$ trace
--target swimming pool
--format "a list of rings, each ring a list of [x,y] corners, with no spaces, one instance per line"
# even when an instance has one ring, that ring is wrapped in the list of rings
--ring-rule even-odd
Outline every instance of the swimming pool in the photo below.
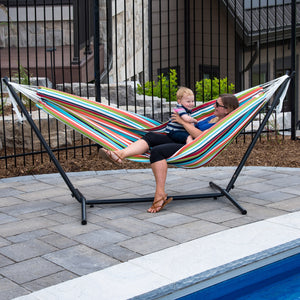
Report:
[[[246,273],[225,281],[177,299],[187,300],[202,299],[212,300],[215,299],[228,299],[245,300],[270,299],[275,300],[279,299],[290,300],[300,299],[300,253]]]

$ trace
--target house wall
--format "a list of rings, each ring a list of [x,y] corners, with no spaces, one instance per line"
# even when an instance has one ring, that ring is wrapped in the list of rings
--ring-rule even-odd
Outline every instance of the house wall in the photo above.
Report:
[[[286,71],[291,71],[291,54],[289,42],[284,43],[283,45],[282,41],[278,41],[276,44],[270,45],[266,48],[266,46],[261,49],[257,58],[253,66],[249,71],[245,73],[244,82],[245,88],[248,88],[258,83],[253,81],[253,75],[258,73],[265,74],[267,70],[269,77],[265,78],[266,82],[286,73]],[[300,77],[296,75],[296,92],[295,90],[296,98],[296,114],[300,115],[299,96],[298,89],[300,82]],[[245,51],[244,54],[245,62],[245,66],[250,61],[251,57],[254,53],[254,49],[253,51]],[[298,45],[296,48],[296,70],[298,70],[299,64],[300,47]],[[285,103],[285,111],[290,111],[290,103]],[[264,75],[262,79],[260,83],[264,83]]]
[[[226,12],[223,8],[218,6],[220,1],[195,1],[191,4],[189,16],[190,36],[189,55],[190,67],[189,65],[191,84],[190,88],[194,88],[195,81],[201,80],[200,75],[200,69],[202,65],[211,66],[215,66],[219,68],[220,78],[228,77],[229,82],[235,82],[235,36],[233,24],[228,22],[226,16]],[[157,75],[159,69],[177,66],[180,66],[180,74],[181,84],[184,85],[186,81],[184,69],[186,61],[184,31],[184,1],[178,1],[178,14],[176,14],[176,2],[174,1],[167,6],[167,1],[152,1],[153,9],[153,74]],[[159,14],[160,6],[161,4],[161,17]],[[168,17],[167,13],[169,8],[170,12]],[[217,12],[220,11],[220,18]],[[169,39],[167,33],[170,32]]]
[[[185,73],[184,75],[185,63],[184,26],[184,1],[162,1],[154,0],[152,3],[153,10],[152,21],[152,47],[153,51],[152,58],[152,74],[154,78],[158,75],[160,69],[176,67],[180,67],[180,74],[178,74],[180,78],[180,84],[185,83]]]
[[[202,80],[199,76],[199,66],[206,65],[219,67],[220,77],[221,78],[227,77],[229,82],[235,82],[235,33],[233,24],[227,18],[226,10],[221,6],[220,8],[220,1],[195,1],[195,8],[191,8],[195,17],[195,24],[194,29],[191,25],[192,33],[191,38],[192,36],[191,44],[193,45],[191,55],[192,60],[191,64],[196,67],[190,69],[196,73],[190,75],[197,80]]]

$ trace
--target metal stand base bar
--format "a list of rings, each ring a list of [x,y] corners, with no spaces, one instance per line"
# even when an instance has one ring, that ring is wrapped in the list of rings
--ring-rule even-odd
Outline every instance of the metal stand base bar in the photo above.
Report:
[[[220,191],[220,193],[210,193],[196,194],[184,195],[170,196],[173,197],[173,201],[176,200],[197,199],[208,198],[212,198],[217,199],[217,198],[225,196],[227,198],[240,210],[242,214],[246,214],[248,212],[243,208],[242,208],[232,196],[224,189],[223,189],[214,183],[210,182],[210,186]],[[153,201],[153,197],[146,197],[142,198],[124,198],[112,199],[90,200],[86,200],[81,202],[82,204],[82,220],[86,220],[86,209],[83,205],[90,205],[92,206],[96,204],[115,204],[124,203],[147,202],[151,202]]]
[[[145,197],[143,198],[127,198],[111,199],[91,200],[86,200],[86,204],[88,205],[101,204],[125,203],[144,202],[149,202],[153,201],[153,197]],[[215,198],[223,196],[223,194],[221,193],[209,193],[207,194],[197,194],[187,195],[169,196],[174,198],[172,199],[174,200],[197,199],[202,198]]]

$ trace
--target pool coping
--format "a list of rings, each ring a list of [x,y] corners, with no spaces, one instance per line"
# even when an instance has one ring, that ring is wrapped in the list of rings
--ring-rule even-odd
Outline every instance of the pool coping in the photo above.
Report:
[[[229,229],[153,253],[68,281],[16,298],[20,300],[55,299],[147,299],[174,299],[174,293],[178,297],[194,290],[206,287],[233,277],[253,269],[300,252],[300,211]]]

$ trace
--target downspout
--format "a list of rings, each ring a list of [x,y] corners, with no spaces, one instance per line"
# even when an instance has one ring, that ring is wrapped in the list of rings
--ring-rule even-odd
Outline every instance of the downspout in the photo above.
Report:
[[[245,69],[241,71],[242,74],[248,71],[254,64],[258,56],[260,47],[258,40],[256,43],[255,51],[248,64],[245,68]]]
[[[235,90],[243,90],[242,85],[242,73],[240,72],[241,66],[241,50],[240,52],[241,45],[238,34],[235,34]]]
[[[100,82],[104,82],[109,83],[109,72],[112,68],[113,62],[112,43],[112,0],[108,0],[106,1],[107,5],[107,14],[106,18],[107,30],[107,69],[101,74],[100,78]],[[107,79],[106,77],[107,75]]]

